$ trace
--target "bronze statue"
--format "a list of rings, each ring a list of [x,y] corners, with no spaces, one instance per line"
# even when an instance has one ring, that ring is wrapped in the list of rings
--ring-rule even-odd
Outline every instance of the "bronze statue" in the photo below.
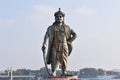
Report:
[[[59,67],[62,71],[62,75],[66,75],[66,68],[68,60],[68,56],[69,56],[72,50],[72,46],[71,44],[73,40],[77,37],[76,33],[75,33],[72,28],[71,30],[69,26],[65,24],[64,19],[65,15],[60,9],[59,7],[59,11],[58,11],[54,14],[55,18],[55,22],[50,26],[48,28],[45,35],[43,45],[42,47],[42,51],[45,53],[47,47],[48,47],[46,59],[46,63],[49,64],[51,64],[52,74],[54,76],[56,76],[56,70],[58,66],[59,66]]]

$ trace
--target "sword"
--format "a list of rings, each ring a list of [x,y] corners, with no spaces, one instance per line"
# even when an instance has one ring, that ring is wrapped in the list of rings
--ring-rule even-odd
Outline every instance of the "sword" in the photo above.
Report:
[[[51,75],[48,69],[47,63],[46,60],[46,56],[45,55],[46,51],[44,49],[43,51],[43,55],[45,67],[47,72],[49,76]]]

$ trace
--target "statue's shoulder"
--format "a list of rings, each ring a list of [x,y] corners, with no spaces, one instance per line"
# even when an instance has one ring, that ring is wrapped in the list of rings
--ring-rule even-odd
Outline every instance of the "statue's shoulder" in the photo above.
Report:
[[[70,26],[66,24],[65,24],[67,29],[69,30],[70,28]]]
[[[48,26],[48,31],[54,30],[53,29],[53,25],[49,25],[51,26]]]
[[[47,27],[50,28],[53,26],[51,25],[49,26]]]
[[[51,26],[48,26],[48,30],[49,29],[53,28],[53,25],[49,25]]]
[[[67,27],[69,27],[69,25],[67,24],[64,25]]]

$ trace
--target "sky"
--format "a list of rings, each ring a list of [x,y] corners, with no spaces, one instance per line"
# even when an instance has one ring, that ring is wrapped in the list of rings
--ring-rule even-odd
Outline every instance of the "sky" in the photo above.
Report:
[[[120,0],[66,0],[59,0],[61,1],[55,0],[4,0],[0,0],[0,70],[7,69],[7,67],[13,67],[13,69],[26,68],[35,70],[44,67],[43,56],[41,49],[45,33],[49,25],[50,27],[54,21],[54,13],[59,10],[57,9],[60,8],[65,14],[65,23],[69,25],[77,34],[77,39],[72,43],[73,45],[73,50],[68,60],[67,70],[77,70],[88,67],[95,68],[101,68],[107,70],[116,69],[120,69],[120,63],[119,65],[120,57],[119,59],[120,53],[120,9],[120,4],[119,6]]]

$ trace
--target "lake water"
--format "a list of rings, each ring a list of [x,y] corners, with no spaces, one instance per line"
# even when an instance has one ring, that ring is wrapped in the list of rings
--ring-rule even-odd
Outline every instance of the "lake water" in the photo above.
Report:
[[[120,80],[120,79],[112,79],[115,77],[113,76],[99,76],[96,78],[80,78],[80,80],[116,80]]]
[[[79,80],[120,80],[120,79],[111,79],[107,78],[109,79],[105,79],[93,78],[82,78]]]

